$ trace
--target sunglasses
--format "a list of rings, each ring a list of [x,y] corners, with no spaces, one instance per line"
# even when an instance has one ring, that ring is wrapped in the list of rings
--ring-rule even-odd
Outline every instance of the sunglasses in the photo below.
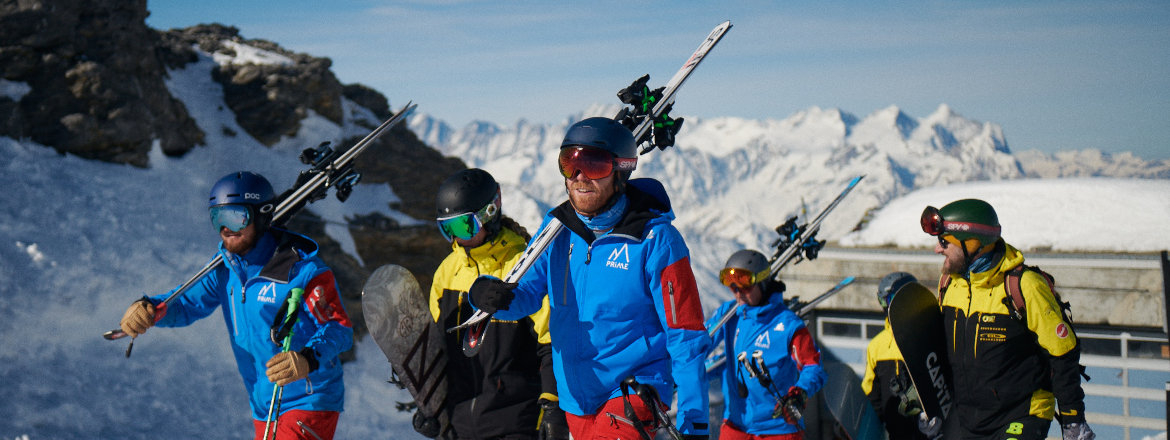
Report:
[[[719,275],[721,283],[728,287],[736,286],[740,288],[744,288],[763,281],[766,277],[766,271],[757,273],[746,269],[730,268],[726,268],[720,271]]]
[[[578,173],[591,180],[602,179],[612,174],[615,168],[620,171],[633,171],[636,166],[636,158],[622,158],[616,157],[608,151],[599,148],[576,146],[561,149],[558,162],[561,174],[567,179],[575,177]]]
[[[476,236],[486,223],[492,220],[499,213],[500,205],[500,195],[498,192],[492,202],[475,212],[464,213],[437,219],[439,229],[444,238],[449,242],[453,241],[455,238],[466,240]]]
[[[252,220],[251,207],[244,205],[240,205],[226,204],[224,205],[219,205],[209,208],[211,222],[214,228],[218,233],[222,228],[226,228],[234,232],[239,232],[250,224]]]

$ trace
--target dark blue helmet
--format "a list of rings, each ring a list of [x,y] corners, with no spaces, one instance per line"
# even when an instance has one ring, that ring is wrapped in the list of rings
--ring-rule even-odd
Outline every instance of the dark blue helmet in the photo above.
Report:
[[[880,280],[877,292],[877,299],[883,310],[887,309],[895,294],[903,287],[908,284],[917,282],[916,277],[906,272],[893,272],[886,275]]]
[[[210,192],[209,207],[227,204],[252,205],[263,205],[273,202],[275,198],[275,193],[270,183],[261,175],[247,171],[241,171],[228,174],[215,183]]]
[[[560,147],[583,146],[600,148],[610,152],[618,158],[637,159],[637,147],[632,132],[620,123],[611,119],[603,117],[594,117],[585,119],[574,124],[569,128]]]

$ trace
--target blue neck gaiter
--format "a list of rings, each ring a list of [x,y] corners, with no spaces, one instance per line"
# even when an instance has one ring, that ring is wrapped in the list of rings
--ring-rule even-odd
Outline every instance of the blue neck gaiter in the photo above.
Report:
[[[588,228],[594,232],[597,237],[601,237],[607,235],[616,225],[622,217],[628,205],[628,199],[625,194],[621,194],[616,202],[607,210],[591,218],[585,216],[579,213],[575,213],[578,217]]]

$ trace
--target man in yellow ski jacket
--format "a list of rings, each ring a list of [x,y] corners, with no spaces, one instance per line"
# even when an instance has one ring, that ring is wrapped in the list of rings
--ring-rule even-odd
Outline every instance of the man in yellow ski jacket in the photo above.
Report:
[[[963,438],[1044,439],[1055,415],[1058,419],[1065,439],[1088,440],[1096,437],[1085,421],[1079,343],[1046,278],[1034,270],[1017,271],[1025,263],[1023,254],[1000,238],[1001,227],[996,212],[986,201],[965,198],[939,208],[927,207],[920,220],[923,231],[939,238],[934,252],[944,256],[939,290],[957,407],[950,413],[958,419]],[[1023,307],[1018,307],[1009,293],[1009,272],[1017,276]]]

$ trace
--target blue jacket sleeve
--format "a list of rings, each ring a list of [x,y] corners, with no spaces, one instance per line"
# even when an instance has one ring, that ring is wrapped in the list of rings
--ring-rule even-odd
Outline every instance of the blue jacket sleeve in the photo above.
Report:
[[[657,226],[646,264],[647,276],[650,281],[649,285],[660,323],[667,335],[667,350],[671,360],[671,374],[677,390],[677,426],[683,434],[707,435],[709,416],[708,391],[705,368],[705,359],[710,349],[711,341],[704,325],[701,302],[689,260],[689,252],[681,236],[672,225]]]
[[[514,321],[535,313],[542,308],[544,298],[547,294],[547,283],[549,254],[561,243],[566,241],[567,230],[562,230],[549,246],[540,254],[529,268],[521,277],[513,291],[515,297],[507,310],[499,310],[493,315],[498,319]],[[546,227],[551,217],[546,217],[540,229],[541,231]]]
[[[223,289],[223,281],[227,275],[227,269],[221,265],[197,281],[167,306],[163,316],[155,325],[162,327],[184,327],[212,314],[222,302]],[[179,288],[175,287],[166,293],[150,297],[151,302],[157,306]]]

